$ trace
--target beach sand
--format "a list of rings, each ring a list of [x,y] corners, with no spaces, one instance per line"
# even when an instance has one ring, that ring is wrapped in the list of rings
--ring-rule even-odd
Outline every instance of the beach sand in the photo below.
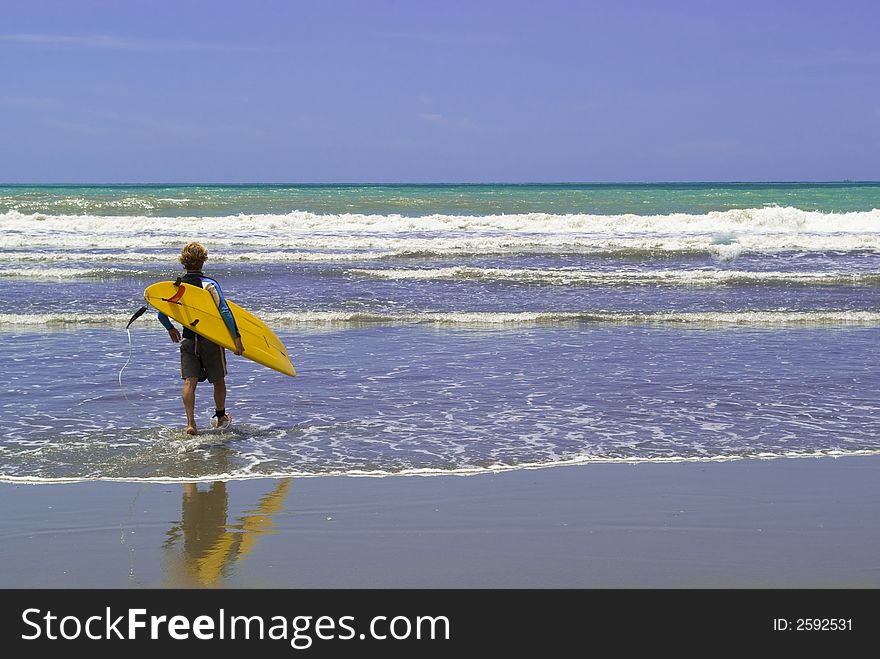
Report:
[[[385,587],[739,588],[880,587],[880,456],[692,463],[593,464],[469,476],[265,479],[190,486],[178,483],[93,482],[45,485],[0,484],[0,560],[1,587],[313,587],[318,588]]]

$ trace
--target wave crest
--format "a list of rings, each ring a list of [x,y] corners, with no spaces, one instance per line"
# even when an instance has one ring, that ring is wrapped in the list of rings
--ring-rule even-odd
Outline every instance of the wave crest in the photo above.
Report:
[[[411,217],[398,215],[320,214],[299,211],[278,215],[237,215],[210,217],[173,217],[22,214],[15,210],[0,214],[0,249],[68,252],[72,250],[95,252],[95,258],[142,260],[151,250],[172,251],[188,240],[211,235],[212,260],[348,260],[410,254],[454,255],[540,251],[555,253],[567,251],[626,253],[686,252],[706,253],[729,259],[745,252],[766,253],[786,251],[880,251],[880,210],[843,213],[827,213],[781,207],[730,210],[703,214],[633,215],[607,215],[530,213],[505,215],[430,215]],[[2,256],[6,259],[16,259],[15,251]]]
[[[313,327],[375,325],[422,324],[457,327],[516,327],[559,324],[666,325],[720,327],[740,326],[747,327],[780,326],[880,326],[880,312],[839,310],[797,311],[758,310],[733,312],[665,312],[555,311],[486,312],[482,311],[435,311],[408,313],[327,311],[256,312],[263,320],[273,327],[290,329]],[[0,314],[0,329],[12,330],[30,327],[53,328],[124,327],[130,317],[130,313],[57,313],[13,314]]]

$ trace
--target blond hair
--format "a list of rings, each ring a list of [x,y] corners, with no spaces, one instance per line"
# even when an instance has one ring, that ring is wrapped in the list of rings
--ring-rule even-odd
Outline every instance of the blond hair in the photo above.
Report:
[[[184,246],[179,257],[180,263],[188,270],[200,270],[208,257],[208,251],[204,246],[197,242],[192,242]]]

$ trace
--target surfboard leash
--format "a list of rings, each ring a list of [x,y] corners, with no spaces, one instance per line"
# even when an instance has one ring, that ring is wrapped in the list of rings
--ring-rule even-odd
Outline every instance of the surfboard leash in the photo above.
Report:
[[[133,353],[133,343],[130,328],[135,321],[147,311],[148,306],[142,306],[133,314],[125,328],[127,333],[129,349],[128,359],[119,372],[118,379],[121,392],[124,398],[137,413],[139,417],[151,424],[172,432],[176,431],[172,428],[164,424],[141,417],[140,412],[137,407],[128,397],[125,391],[123,383],[123,373],[132,361]]]

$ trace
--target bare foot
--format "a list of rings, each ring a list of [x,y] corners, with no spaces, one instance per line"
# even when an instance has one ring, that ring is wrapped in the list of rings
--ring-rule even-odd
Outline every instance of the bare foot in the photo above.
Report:
[[[199,433],[194,425],[188,425],[186,429],[186,433],[189,435],[196,435]]]

